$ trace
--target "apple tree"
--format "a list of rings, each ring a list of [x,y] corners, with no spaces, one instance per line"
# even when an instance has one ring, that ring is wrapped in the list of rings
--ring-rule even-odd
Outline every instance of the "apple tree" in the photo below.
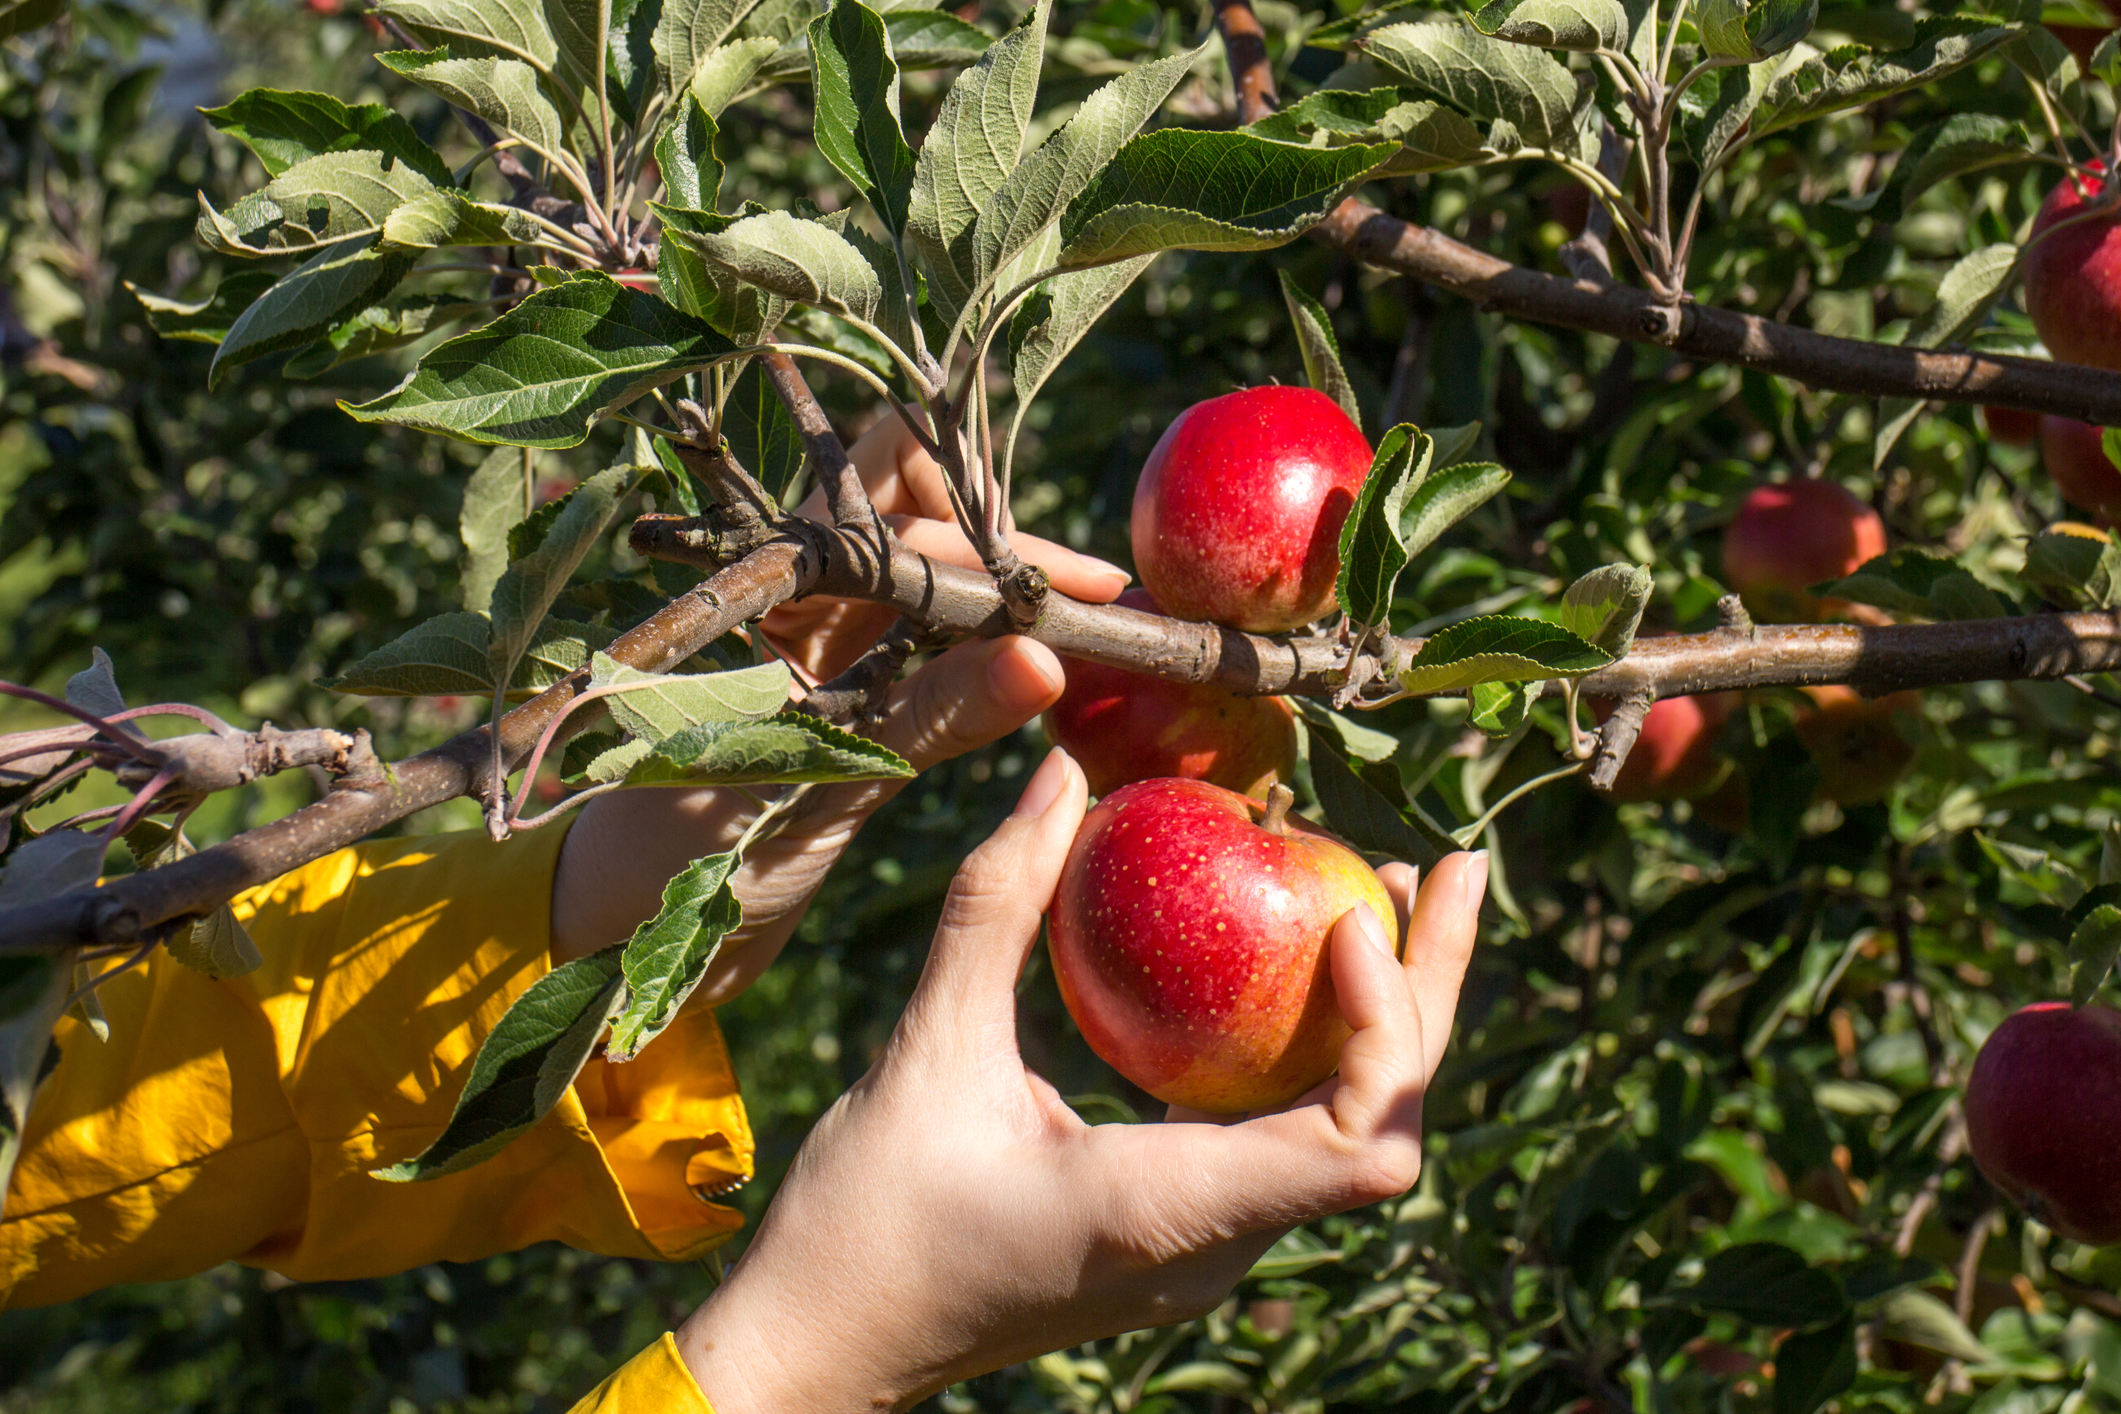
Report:
[[[694,862],[632,942],[558,970],[494,1034],[564,1081],[597,1043],[617,1059],[653,1044],[734,924],[729,872],[821,782],[906,775],[861,728],[908,661],[953,640],[1020,631],[1085,662],[1290,701],[1301,724],[1300,809],[1376,859],[1490,849],[1492,915],[1428,1115],[1430,1159],[1411,1195],[1290,1233],[1210,1318],[1059,1353],[948,1392],[943,1409],[2062,1409],[2121,1401],[2121,1269],[2092,1232],[1971,1153],[1966,1089],[1984,1038],[2025,1003],[2096,1007],[2121,944],[2121,795],[2110,781],[2121,549],[2073,516],[2121,510],[2119,342],[2078,318],[2121,299],[2103,264],[2121,61],[2101,15],[2018,6],[1500,0],[1466,11],[1270,3],[874,6],[855,0],[393,0],[354,15],[314,2],[299,53],[320,87],[254,87],[215,103],[172,165],[136,129],[155,75],[111,66],[141,22],[121,5],[4,8],[13,288],[6,412],[6,567],[26,577],[7,696],[44,713],[0,741],[0,1173],[10,1162],[59,1018],[156,948],[223,975],[259,961],[226,903],[270,872],[407,823],[536,830],[600,793],[687,781],[755,792],[757,821],[734,851]],[[1134,474],[1162,426],[1202,396],[1303,380],[1347,409],[1376,451],[1341,531],[1334,610],[1315,625],[1268,635],[1069,600],[1010,548],[1009,520],[1118,556]],[[889,1027],[951,866],[991,822],[1030,745],[980,751],[912,789],[842,863],[790,960],[727,1015],[773,1171]],[[941,465],[980,572],[929,561],[896,539],[850,471],[842,434],[896,416]],[[845,675],[807,681],[748,623],[813,593],[883,605],[898,623]],[[1138,1122],[1147,1103],[1086,1051],[1036,964],[1024,995],[1026,1049],[1091,1118]],[[411,1183],[480,1161],[540,1114],[476,1062],[432,1146],[378,1176]],[[514,1314],[565,1307],[569,1257],[462,1277]],[[691,1272],[611,1277],[649,1303],[702,1289]],[[370,1297],[393,1312],[448,1308],[448,1280]],[[460,1358],[457,1399],[517,1389],[497,1355],[476,1390]],[[169,622],[231,650],[210,666],[168,643]],[[2045,1104],[2078,1081],[2026,1067]]]

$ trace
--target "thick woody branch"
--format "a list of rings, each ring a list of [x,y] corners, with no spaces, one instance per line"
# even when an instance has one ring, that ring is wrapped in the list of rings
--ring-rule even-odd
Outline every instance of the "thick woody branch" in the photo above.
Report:
[[[875,510],[835,430],[809,387],[794,359],[783,351],[769,350],[759,358],[764,372],[789,411],[805,444],[806,453],[826,500],[828,510],[836,525],[861,527],[873,531],[877,524]]]
[[[492,753],[486,728],[479,728],[363,781],[349,777],[322,800],[277,821],[175,863],[0,913],[0,953],[138,941],[169,920],[201,915],[243,891],[347,845],[418,810],[464,795],[481,795]],[[615,641],[606,651],[616,660],[644,671],[664,671],[694,654],[720,635],[806,589],[821,569],[817,545],[799,536],[770,543],[709,579]],[[501,755],[511,764],[521,760],[549,722],[583,686],[580,676],[556,685],[502,718]]]

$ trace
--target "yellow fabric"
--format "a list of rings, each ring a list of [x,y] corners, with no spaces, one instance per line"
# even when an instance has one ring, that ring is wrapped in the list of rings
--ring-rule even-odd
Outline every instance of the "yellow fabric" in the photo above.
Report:
[[[680,1358],[673,1335],[666,1333],[657,1344],[650,1346],[612,1374],[573,1407],[571,1414],[714,1414],[711,1405]]]
[[[555,827],[497,845],[475,833],[379,842],[338,852],[241,897],[236,906],[266,960],[253,975],[215,982],[162,954],[100,989],[112,1036],[106,1044],[70,1018],[58,1030],[63,1059],[34,1102],[0,1228],[0,1307],[54,1304],[113,1283],[173,1279],[232,1259],[306,1281],[378,1276],[438,1260],[473,1260],[553,1238],[599,1254],[669,1260],[697,1257],[738,1228],[740,1216],[695,1194],[725,1192],[751,1174],[753,1142],[718,1025],[704,1008],[685,1015],[630,1065],[593,1060],[553,1113],[486,1163],[431,1182],[391,1185],[366,1175],[422,1150],[445,1124],[481,1041],[515,998],[548,970],[550,887],[564,831]]]

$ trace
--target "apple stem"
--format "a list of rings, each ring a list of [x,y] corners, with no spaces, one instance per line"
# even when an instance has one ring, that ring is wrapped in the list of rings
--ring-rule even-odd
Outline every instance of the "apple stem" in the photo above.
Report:
[[[1285,833],[1287,814],[1294,801],[1294,793],[1289,787],[1277,782],[1270,786],[1261,827],[1270,833],[1278,836]]]

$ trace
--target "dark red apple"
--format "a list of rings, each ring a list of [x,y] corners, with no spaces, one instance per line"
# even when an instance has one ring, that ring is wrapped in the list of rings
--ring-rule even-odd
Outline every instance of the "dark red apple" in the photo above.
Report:
[[[1812,622],[1845,608],[1839,601],[1817,599],[1806,591],[1809,585],[1846,576],[1863,563],[1887,550],[1884,525],[1876,513],[1837,483],[1807,478],[1763,486],[1750,493],[1725,532],[1722,545],[1724,580],[1742,598],[1752,615],[1763,622]]]
[[[1197,404],[1176,418],[1153,449],[1138,481],[1131,517],[1132,547],[1140,580],[1167,613],[1183,619],[1216,622],[1252,632],[1276,632],[1312,623],[1333,608],[1339,531],[1369,468],[1373,452],[1362,433],[1330,397],[1309,388],[1271,386],[1242,390]]]
[[[1795,732],[1820,767],[1819,797],[1844,805],[1868,804],[1884,797],[1910,764],[1916,752],[1894,723],[1897,714],[1920,712],[1920,693],[1901,692],[1870,700],[1845,685],[1821,685],[1800,689],[1814,704],[1798,714]]]
[[[1636,741],[1608,794],[1618,801],[1668,801],[1697,796],[1718,782],[1724,772],[1724,762],[1715,752],[1716,739],[1739,694],[1717,693],[1660,699],[1648,711]],[[1616,705],[1608,699],[1594,699],[1592,706],[1600,722],[1607,719]]]
[[[2043,343],[2056,359],[2108,368],[2121,368],[2121,212],[2093,216],[2046,235],[2059,221],[2079,215],[2102,195],[2103,177],[2071,173],[2050,192],[2034,220],[2025,259],[2024,304]],[[2103,172],[2103,165],[2094,161],[2093,173]]]
[[[2045,468],[2066,500],[2111,525],[2121,522],[2121,472],[2104,451],[2102,427],[2072,419],[2045,414],[2040,420],[2040,442]]]
[[[1284,1105],[1333,1073],[1349,1030],[1335,1003],[1326,947],[1337,921],[1358,903],[1370,904],[1397,946],[1395,910],[1372,869],[1347,846],[1284,814],[1289,793],[1278,789],[1263,818],[1257,802],[1205,782],[1157,779],[1124,786],[1091,809],[1070,849],[1049,916],[1049,945],[1062,998],[1092,1049],[1127,1078],[1162,1101],[1221,1114]]]
[[[2100,1005],[2076,1009],[2057,1001],[2031,1004],[2004,1020],[1987,1038],[1974,1063],[1965,1094],[1964,1111],[1971,1153],[1988,1179],[2040,1221],[2064,1236],[2099,1245],[2121,1240],[2121,1014]]]
[[[1178,682],[1073,658],[1066,662],[1066,689],[1042,719],[1047,736],[1081,763],[1093,793],[1101,796],[1134,781],[1163,777],[1204,780],[1264,800],[1272,783],[1292,779],[1297,756],[1293,712],[1280,697],[1242,697],[1212,685]],[[1116,603],[1148,613],[1160,613],[1148,592],[1135,587],[1122,594]]]
[[[1982,409],[1983,420],[1991,440],[2009,445],[2031,445],[2039,435],[2040,414],[2015,409],[1985,406]]]

